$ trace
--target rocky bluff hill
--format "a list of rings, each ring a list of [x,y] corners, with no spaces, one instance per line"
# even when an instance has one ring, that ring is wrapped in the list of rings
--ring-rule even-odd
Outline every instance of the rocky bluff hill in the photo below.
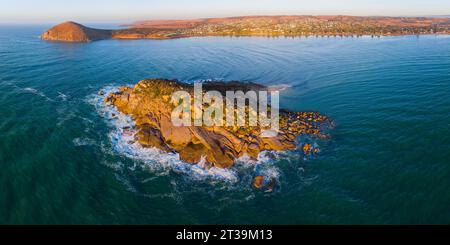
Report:
[[[103,30],[90,28],[74,22],[66,22],[53,27],[41,35],[41,38],[44,40],[54,41],[75,42],[87,42],[105,39],[110,39],[112,36],[112,31],[108,30]]]

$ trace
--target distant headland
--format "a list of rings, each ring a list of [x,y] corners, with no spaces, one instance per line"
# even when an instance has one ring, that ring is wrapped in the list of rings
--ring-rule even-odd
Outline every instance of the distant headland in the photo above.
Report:
[[[450,34],[450,18],[444,17],[429,18],[425,17],[367,17],[345,16],[246,16],[242,17],[212,18],[185,20],[162,20],[142,21],[131,24],[124,29],[116,30],[105,30],[89,28],[74,22],[67,22],[57,25],[41,35],[42,40],[73,42],[87,42],[105,39],[172,39],[188,37],[209,36],[264,36],[268,37],[283,36],[289,37],[302,36],[366,36],[426,35],[433,34]]]

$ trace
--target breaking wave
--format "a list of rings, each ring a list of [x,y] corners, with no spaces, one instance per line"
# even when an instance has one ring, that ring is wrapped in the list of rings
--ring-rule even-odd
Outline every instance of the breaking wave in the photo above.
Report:
[[[201,180],[208,179],[223,180],[232,183],[238,182],[238,177],[236,173],[233,169],[222,169],[213,167],[209,169],[203,168],[201,164],[194,165],[181,161],[178,154],[172,153],[167,153],[155,148],[147,148],[143,147],[138,143],[134,141],[134,135],[137,133],[134,122],[130,117],[118,111],[112,106],[107,106],[104,102],[105,97],[112,92],[116,92],[118,87],[109,86],[102,89],[102,93],[90,96],[88,99],[89,103],[93,104],[98,112],[106,121],[111,128],[108,134],[113,150],[117,153],[145,165],[146,168],[159,175],[165,175],[170,173],[170,171],[187,175],[194,179]]]

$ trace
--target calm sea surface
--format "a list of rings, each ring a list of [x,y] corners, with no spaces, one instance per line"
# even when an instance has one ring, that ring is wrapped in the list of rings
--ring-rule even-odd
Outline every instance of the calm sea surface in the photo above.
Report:
[[[390,224],[450,223],[450,36],[362,38],[197,38],[162,41],[143,40],[135,41],[101,41],[88,44],[66,44],[40,41],[37,36],[48,27],[17,27],[0,26],[0,224],[184,224]],[[148,150],[131,149],[124,144],[116,128],[129,122],[126,117],[111,121],[97,94],[100,89],[110,90],[122,85],[133,84],[142,79],[154,77],[176,79],[190,82],[209,79],[252,81],[268,85],[285,85],[289,88],[281,92],[281,106],[293,110],[315,110],[331,116],[337,123],[330,140],[316,141],[322,151],[315,159],[303,159],[294,153],[283,154],[275,160],[260,159],[258,170],[277,177],[281,183],[278,191],[269,195],[252,190],[249,185],[255,166],[248,163],[240,163],[234,170],[206,172],[179,162],[175,156]]]

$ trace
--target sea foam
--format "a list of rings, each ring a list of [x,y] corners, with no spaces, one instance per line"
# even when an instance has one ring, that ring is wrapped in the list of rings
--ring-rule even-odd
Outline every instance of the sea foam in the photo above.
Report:
[[[220,180],[232,183],[238,182],[237,172],[233,169],[208,168],[203,168],[201,163],[194,165],[181,161],[178,154],[174,153],[167,153],[155,148],[150,148],[142,147],[139,143],[135,142],[134,137],[137,132],[134,122],[131,117],[120,112],[115,107],[106,105],[104,102],[105,97],[110,93],[118,91],[118,87],[113,86],[109,86],[102,89],[103,93],[92,95],[87,99],[90,104],[94,105],[99,115],[103,117],[110,127],[108,135],[113,151],[119,154],[142,164],[148,169],[158,175],[167,175],[171,171],[189,176],[193,179],[199,180],[210,179]]]

